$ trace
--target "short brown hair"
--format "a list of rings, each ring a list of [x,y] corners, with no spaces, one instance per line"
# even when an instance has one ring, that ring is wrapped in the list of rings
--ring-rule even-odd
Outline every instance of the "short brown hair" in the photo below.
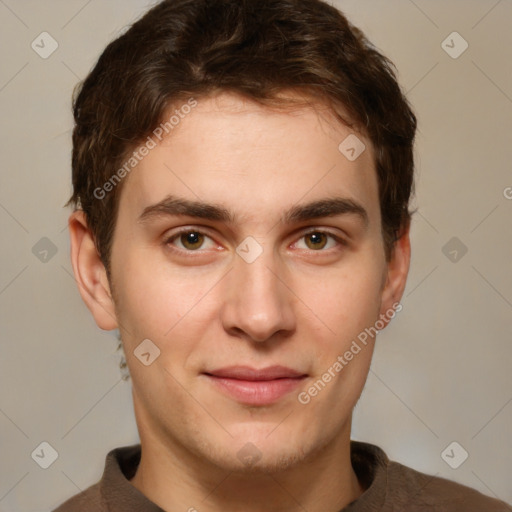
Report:
[[[171,105],[206,96],[220,90],[238,93],[263,104],[284,103],[277,97],[283,91],[294,90],[330,106],[337,119],[369,136],[374,149],[378,182],[383,234],[387,257],[410,220],[408,205],[413,185],[413,145],[416,128],[416,118],[398,84],[393,65],[338,10],[321,0],[164,0],[149,11],[122,35],[108,45],[93,69],[77,90],[73,105],[75,124],[73,135],[72,171],[73,193],[68,203],[83,210],[94,237],[98,252],[109,273],[110,250],[123,182],[99,198],[97,191],[114,176],[136,147],[154,131]],[[349,113],[349,120],[337,111],[337,106]]]

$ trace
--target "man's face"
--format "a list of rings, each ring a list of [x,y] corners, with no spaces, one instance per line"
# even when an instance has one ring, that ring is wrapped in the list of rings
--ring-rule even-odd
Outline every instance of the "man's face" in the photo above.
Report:
[[[370,338],[341,370],[332,368],[365,329],[372,326],[396,299],[387,288],[388,269],[382,239],[377,180],[370,142],[359,135],[367,149],[352,162],[337,147],[352,131],[328,117],[327,109],[316,111],[310,108],[283,113],[270,110],[226,93],[200,101],[165,140],[151,151],[130,174],[121,195],[111,260],[116,315],[133,383],[134,403],[141,440],[151,438],[172,453],[182,450],[229,470],[243,467],[245,455],[254,455],[253,468],[283,467],[349,437],[351,412],[359,397],[369,369],[373,346]],[[149,340],[161,350],[158,358],[146,367],[133,353],[143,340]],[[178,202],[152,209],[169,198],[215,206],[192,211],[180,206],[182,214],[172,213]],[[307,391],[330,369],[331,378],[311,392]],[[324,211],[304,205],[339,199],[324,205]]]

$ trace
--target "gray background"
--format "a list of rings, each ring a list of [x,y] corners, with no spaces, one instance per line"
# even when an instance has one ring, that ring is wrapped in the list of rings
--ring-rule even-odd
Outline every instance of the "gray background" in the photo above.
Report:
[[[413,259],[402,311],[380,336],[364,394],[355,411],[353,438],[380,444],[391,458],[425,472],[449,478],[512,503],[512,452],[510,436],[512,419],[511,343],[512,293],[512,170],[512,70],[512,0],[342,0],[336,3],[398,67],[400,80],[419,117],[416,208],[412,229]],[[75,83],[86,75],[106,44],[148,7],[146,0],[0,0],[0,46],[3,60],[0,71],[1,147],[0,221],[2,237],[0,288],[1,327],[0,390],[0,512],[45,512],[100,479],[106,453],[112,448],[139,442],[131,402],[131,384],[121,379],[115,334],[98,330],[79,296],[71,271],[66,223],[69,211],[62,207],[70,193],[70,96]],[[59,453],[49,469],[42,469],[30,455],[45,440]],[[60,46],[45,60],[30,45],[45,30]],[[451,58],[441,43],[456,30],[470,46],[457,58]],[[447,39],[451,53],[462,50],[462,39]],[[454,440],[458,443],[448,457],[440,455]],[[462,461],[463,449],[470,455],[456,470],[449,467]],[[39,52],[51,48],[48,38]]]

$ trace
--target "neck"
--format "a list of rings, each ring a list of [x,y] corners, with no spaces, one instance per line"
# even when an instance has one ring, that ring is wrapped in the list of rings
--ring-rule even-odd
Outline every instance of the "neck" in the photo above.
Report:
[[[158,437],[141,433],[142,454],[140,464],[131,483],[148,498],[164,510],[176,510],[206,512],[235,511],[254,512],[264,510],[268,512],[303,512],[338,511],[356,499],[364,492],[351,465],[350,454],[350,424],[346,432],[314,454],[285,470],[232,472],[221,468],[191,453],[184,447],[167,439],[163,442]]]

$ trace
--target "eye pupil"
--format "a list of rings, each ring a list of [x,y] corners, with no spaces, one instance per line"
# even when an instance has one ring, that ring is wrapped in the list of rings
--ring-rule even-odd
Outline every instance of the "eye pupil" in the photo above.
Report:
[[[185,233],[181,235],[181,241],[183,246],[191,249],[195,249],[201,246],[203,241],[203,235],[199,233],[195,232],[188,232],[190,233]]]
[[[326,245],[326,235],[323,233],[311,233],[307,235],[308,246],[309,246],[311,242],[311,248],[315,249],[322,248]]]

